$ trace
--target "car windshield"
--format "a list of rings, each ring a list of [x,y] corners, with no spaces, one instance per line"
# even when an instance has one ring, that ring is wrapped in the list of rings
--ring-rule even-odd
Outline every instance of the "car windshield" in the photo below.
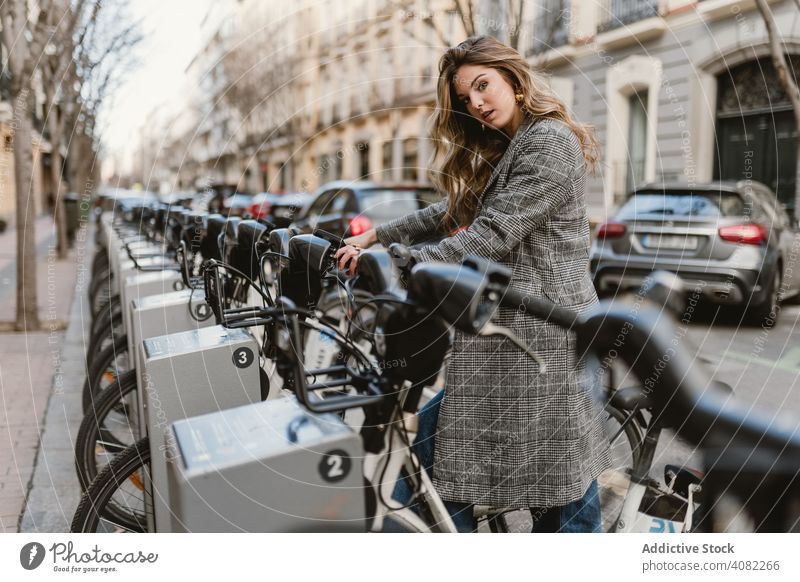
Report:
[[[406,190],[376,189],[364,191],[361,205],[362,213],[370,219],[372,223],[376,226],[413,212],[429,204],[430,190]],[[422,206],[417,200],[422,199]]]
[[[643,214],[655,214],[684,217],[693,216],[714,218],[714,217],[743,215],[744,209],[743,199],[736,193],[731,192],[687,191],[672,192],[640,191],[629,198],[616,215],[619,220],[629,220]]]

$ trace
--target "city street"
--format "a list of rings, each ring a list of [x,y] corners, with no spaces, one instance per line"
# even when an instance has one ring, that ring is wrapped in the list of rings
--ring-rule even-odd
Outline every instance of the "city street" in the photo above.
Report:
[[[769,419],[778,414],[796,424],[800,416],[800,305],[788,304],[783,307],[777,324],[770,330],[738,324],[738,315],[732,311],[714,313],[710,310],[701,313],[688,328],[685,345],[691,354],[695,347],[702,366],[717,380],[728,384],[733,390],[733,399],[756,412],[766,414]],[[699,457],[692,455],[692,451],[668,433],[663,433],[652,476],[663,476],[663,465],[667,463],[699,466]]]
[[[739,324],[739,313],[731,309],[708,308],[697,312],[686,330],[684,345],[690,353],[696,353],[700,364],[714,379],[730,386],[733,391],[731,402],[769,419],[783,419],[792,426],[797,424],[800,417],[800,305],[791,303],[783,306],[777,324],[769,330]],[[665,465],[669,464],[702,470],[702,456],[669,429],[661,433],[650,476],[663,483]],[[605,486],[601,491],[603,503],[619,508],[629,482],[624,475],[608,474],[600,482]],[[636,379],[621,377],[616,380],[622,385],[634,384]],[[604,512],[604,518],[615,515],[615,512]],[[607,530],[612,524],[606,520],[603,525]]]
[[[708,367],[716,379],[728,383],[733,389],[736,398],[745,404],[770,412],[780,411],[800,418],[800,305],[795,304],[784,305],[777,325],[771,330],[737,325],[736,316],[723,316],[714,321],[700,320],[689,328],[688,341],[698,347],[699,353],[711,361]]]

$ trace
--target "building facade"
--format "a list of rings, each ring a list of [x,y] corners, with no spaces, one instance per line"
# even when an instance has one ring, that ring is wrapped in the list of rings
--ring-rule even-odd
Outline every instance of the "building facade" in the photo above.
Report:
[[[579,119],[594,125],[603,149],[601,172],[589,183],[588,200],[598,212],[611,210],[634,187],[648,182],[678,181],[690,184],[719,179],[751,179],[764,182],[790,207],[794,206],[797,136],[791,104],[780,87],[771,62],[767,32],[763,19],[752,0],[610,0],[598,3],[573,1],[561,12],[540,10],[539,25],[564,31],[551,44],[533,47],[531,59],[554,78],[553,86],[566,88],[565,98]],[[778,0],[770,3],[787,54],[800,56],[800,12],[793,1]]]
[[[428,123],[434,107],[438,60],[444,49],[464,39],[469,30],[513,42],[581,121],[594,125],[601,147],[601,163],[587,185],[587,201],[593,218],[603,219],[633,187],[650,182],[749,178],[767,183],[790,208],[794,202],[797,133],[790,103],[780,89],[770,59],[765,24],[753,0],[541,0],[510,3],[493,0],[474,2],[469,22],[451,0],[424,2],[417,0],[301,0],[292,3],[239,0],[216,43],[210,43],[189,70],[196,88],[192,107],[197,111],[197,126],[182,140],[188,150],[180,181],[185,185],[202,174],[227,181],[236,179],[242,189],[254,191],[311,191],[330,179],[427,182],[431,148]],[[786,52],[800,63],[800,14],[793,0],[770,1]],[[220,87],[207,87],[212,77]]]

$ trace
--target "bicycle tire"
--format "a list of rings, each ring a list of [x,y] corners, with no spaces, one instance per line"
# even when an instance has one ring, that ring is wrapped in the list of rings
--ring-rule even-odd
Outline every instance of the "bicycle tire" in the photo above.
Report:
[[[92,260],[91,271],[91,278],[94,279],[95,275],[102,269],[106,269],[109,263],[109,258],[108,253],[105,248],[99,248],[95,253]]]
[[[116,335],[123,333],[123,325],[121,309],[117,311],[106,312],[108,315],[102,323],[96,326],[97,329],[93,330],[91,334],[87,349],[87,354],[98,354],[104,350],[108,345],[109,341],[112,341]]]
[[[74,515],[70,529],[71,533],[92,533],[100,531],[104,520],[111,525],[132,533],[142,533],[147,531],[146,517],[143,511],[130,513],[137,516],[133,523],[121,523],[113,521],[106,516],[108,505],[122,484],[136,477],[142,484],[148,475],[136,476],[137,471],[147,472],[150,462],[150,447],[148,438],[143,438],[118,455],[101,471],[82,497]]]
[[[633,466],[636,462],[643,446],[645,428],[641,426],[641,422],[636,415],[618,408],[610,404],[605,407],[605,412],[619,425],[624,425],[623,432],[625,436],[625,451],[630,450],[631,458],[630,456],[629,466]],[[610,446],[615,445],[611,441]],[[630,416],[630,421],[626,421]],[[613,440],[614,435],[611,435]]]
[[[84,414],[90,410],[94,398],[101,392],[104,387],[103,381],[108,380],[107,386],[128,369],[116,364],[117,360],[122,356],[129,356],[127,335],[122,335],[114,338],[111,344],[92,361],[83,386],[82,399],[83,410]],[[112,374],[107,378],[103,377],[107,374]]]
[[[124,348],[127,342],[126,336],[122,330],[118,330],[111,334],[105,337],[99,335],[95,338],[90,338],[90,345],[87,349],[86,356],[86,366],[87,374],[86,378],[94,379],[100,361],[103,360],[107,361],[107,354],[109,351],[113,352],[112,346],[118,346],[117,350]]]
[[[90,297],[90,309],[92,321],[96,319],[97,315],[112,299],[116,294],[114,290],[110,287],[101,287],[97,293]]]
[[[98,286],[104,281],[110,280],[111,272],[111,266],[109,262],[107,262],[103,265],[98,266],[97,270],[93,271],[90,278],[88,291],[90,295],[97,290]]]
[[[640,426],[641,422],[637,416],[608,404],[604,409],[608,417],[607,421],[614,425],[618,425],[622,428],[611,431],[610,454],[612,461],[612,467],[602,475],[599,481],[605,480],[607,485],[622,473],[628,472],[636,464],[644,443],[644,428]],[[604,531],[613,532],[616,526],[622,506],[618,504],[619,493],[613,492],[614,486],[605,486],[601,492],[601,513]],[[615,441],[621,441],[618,445]]]
[[[90,304],[92,318],[94,319],[104,304],[101,300],[103,296],[117,295],[115,288],[113,274],[108,270],[98,274],[97,278],[91,282],[88,292],[88,296]]]
[[[131,426],[126,400],[137,388],[136,371],[128,371],[122,375],[96,398],[93,406],[85,416],[79,428],[75,444],[75,457],[76,471],[82,491],[86,490],[102,468],[98,466],[99,448],[114,455],[118,454],[136,441],[135,426]],[[125,440],[118,438],[127,428],[120,423],[127,421],[131,431],[130,438]],[[109,415],[118,415],[119,418],[109,418]],[[120,404],[125,407],[120,409]],[[138,413],[138,409],[132,412]]]
[[[113,320],[121,320],[122,312],[121,300],[119,296],[115,295],[103,308],[93,320],[92,319],[90,330],[90,337],[95,335],[100,331],[107,330]]]

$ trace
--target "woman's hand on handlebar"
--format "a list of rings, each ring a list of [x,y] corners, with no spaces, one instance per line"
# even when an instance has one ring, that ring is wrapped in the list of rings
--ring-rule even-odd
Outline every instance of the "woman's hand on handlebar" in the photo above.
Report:
[[[378,241],[375,229],[373,228],[359,235],[350,237],[344,240],[345,244],[350,246],[359,247],[363,249],[371,247],[378,242]]]
[[[360,235],[351,237],[344,240],[345,245],[336,251],[335,257],[338,261],[338,265],[340,269],[345,271],[350,277],[355,274],[360,250],[370,247],[377,242],[377,237],[374,229],[371,229]]]

